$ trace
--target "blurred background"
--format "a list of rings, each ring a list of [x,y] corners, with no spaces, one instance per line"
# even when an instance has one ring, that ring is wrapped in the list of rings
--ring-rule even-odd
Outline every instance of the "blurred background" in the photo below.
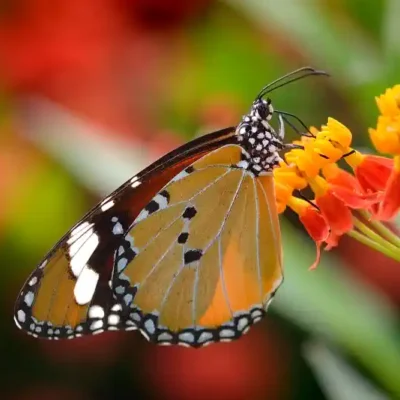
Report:
[[[161,348],[149,344],[137,333],[113,333],[67,342],[47,342],[34,339],[17,330],[12,320],[13,304],[24,281],[51,246],[92,206],[131,176],[174,147],[201,134],[238,123],[263,85],[300,66],[309,65],[331,72],[332,78],[310,78],[273,93],[275,107],[297,114],[308,125],[320,126],[331,115],[352,129],[357,147],[371,152],[366,128],[375,124],[377,113],[374,98],[390,85],[400,82],[399,0],[367,2],[360,0],[265,0],[191,0],[0,0],[0,299],[1,399],[139,399],[143,398],[182,399],[291,399],[400,399],[400,265],[344,237],[336,251],[325,254],[317,271],[308,272],[316,251],[293,215],[282,216],[286,277],[267,318],[236,343],[216,345],[203,349]]]

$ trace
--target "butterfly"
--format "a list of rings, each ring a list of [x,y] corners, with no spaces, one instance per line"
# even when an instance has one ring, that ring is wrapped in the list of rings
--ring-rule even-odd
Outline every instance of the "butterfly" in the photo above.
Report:
[[[93,208],[57,243],[26,281],[16,301],[14,317],[17,326],[33,336],[50,339],[74,338],[114,330],[139,330],[148,340],[160,344],[177,344],[198,348],[214,342],[230,341],[239,337],[264,316],[271,301],[283,281],[281,236],[275,201],[272,171],[280,160],[279,152],[284,149],[284,123],[287,113],[275,111],[267,94],[284,85],[307,76],[326,74],[306,66],[280,78],[263,88],[237,127],[230,127],[198,138],[169,153],[133,177]],[[270,122],[274,114],[278,115],[279,128],[275,130]]]

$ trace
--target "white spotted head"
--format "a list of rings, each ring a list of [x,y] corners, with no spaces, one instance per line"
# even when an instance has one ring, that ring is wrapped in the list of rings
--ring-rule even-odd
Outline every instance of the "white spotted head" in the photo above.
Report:
[[[258,98],[254,101],[249,113],[243,117],[241,122],[237,128],[236,133],[239,143],[243,150],[243,158],[246,162],[246,167],[257,175],[264,173],[269,173],[278,163],[280,158],[279,153],[283,147],[283,139],[284,135],[281,128],[278,133],[274,129],[269,122],[273,116],[274,110],[270,99],[264,99]]]
[[[270,99],[265,99],[257,98],[253,103],[249,114],[251,117],[258,121],[263,121],[267,122],[271,120],[274,112],[274,110]]]
[[[270,98],[263,98],[268,94],[277,89],[288,84],[312,75],[328,75],[323,71],[319,71],[309,67],[305,67],[294,71],[272,82],[264,87],[257,96],[248,114],[244,116],[236,130],[237,141],[242,148],[242,161],[236,166],[249,170],[256,175],[265,174],[270,174],[275,166],[279,164],[280,159],[279,152],[285,147],[283,142],[284,136],[284,127],[285,115],[295,116],[285,112],[274,110]],[[277,132],[270,123],[275,113],[278,115],[278,124],[279,128]]]

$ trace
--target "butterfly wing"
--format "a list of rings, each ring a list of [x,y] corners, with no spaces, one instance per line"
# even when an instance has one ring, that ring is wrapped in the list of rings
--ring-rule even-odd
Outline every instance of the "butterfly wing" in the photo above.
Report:
[[[256,177],[240,166],[242,149],[236,145],[226,145],[202,157],[180,173],[158,193],[154,197],[138,215],[116,252],[112,287],[117,298],[127,314],[126,324],[133,328],[139,328],[148,339],[163,344],[179,344],[197,347],[215,341],[225,341],[237,338],[262,317],[274,293],[282,281],[282,261],[279,224],[275,207],[273,181],[271,176]]]
[[[199,138],[171,152],[132,178],[95,207],[57,243],[27,280],[20,293],[16,302],[14,318],[18,327],[32,335],[51,339],[70,338],[107,329],[118,329],[124,325],[121,316],[121,305],[115,300],[110,284],[114,262],[114,252],[122,240],[126,231],[140,212],[161,188],[185,168],[208,152],[233,140],[234,128],[228,128]]]

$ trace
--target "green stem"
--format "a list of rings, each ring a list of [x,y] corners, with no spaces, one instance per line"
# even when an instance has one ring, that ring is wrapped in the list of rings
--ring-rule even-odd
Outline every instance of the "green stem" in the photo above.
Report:
[[[359,218],[354,217],[354,226],[362,233],[373,241],[379,244],[395,254],[398,253],[400,256],[400,248],[396,247],[396,246],[389,242],[384,238],[379,235],[373,230],[368,227],[368,226],[358,219]]]
[[[353,230],[349,232],[346,234],[363,244],[375,250],[384,254],[390,258],[400,262],[400,253],[398,254],[383,246],[357,231]]]
[[[400,248],[400,237],[399,237],[382,223],[382,222],[372,219],[370,214],[366,211],[360,210],[360,214],[365,218],[374,229],[381,235],[388,240],[397,247]]]

